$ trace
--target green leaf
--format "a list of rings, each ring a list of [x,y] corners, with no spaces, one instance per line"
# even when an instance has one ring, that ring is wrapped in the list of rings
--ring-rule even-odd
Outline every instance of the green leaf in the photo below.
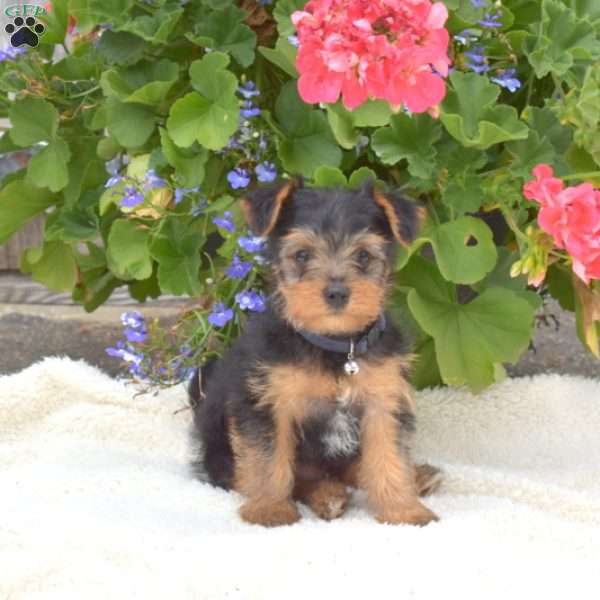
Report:
[[[82,273],[79,281],[73,292],[73,299],[77,302],[82,303],[84,308],[87,312],[92,312],[107,300],[115,289],[123,283],[113,276],[111,272],[106,270],[106,268],[98,268]]]
[[[17,180],[9,183],[0,190],[0,244],[4,243],[17,231],[37,215],[58,201],[56,196],[45,189],[40,189],[29,184],[22,180]]]
[[[314,171],[314,185],[320,187],[346,187],[347,183],[346,177],[344,175],[338,168],[327,166],[321,166]]]
[[[44,242],[41,248],[28,249],[23,253],[21,267],[24,272],[30,273],[33,279],[51,290],[58,292],[71,292],[76,284],[78,271],[74,253],[70,245],[60,241]]]
[[[352,117],[353,122],[356,127],[382,127],[389,123],[393,113],[388,102],[381,100],[369,100],[362,104],[349,113]],[[342,109],[344,105],[340,103]]]
[[[123,17],[128,15],[134,0],[69,0],[69,13],[76,18],[79,31],[83,34],[87,34],[97,25],[101,23],[112,23],[119,22]]]
[[[136,148],[142,146],[149,138],[152,134],[155,126],[156,118],[153,112],[147,107],[141,104],[120,102],[113,98],[107,99],[107,127],[110,133],[120,145],[126,148]]]
[[[165,129],[160,128],[160,132],[163,154],[171,166],[175,169],[183,187],[190,188],[200,185],[204,179],[205,173],[205,166],[209,155],[208,151],[203,148],[200,149],[199,153],[194,153],[182,149],[176,146],[171,139]]]
[[[490,228],[481,219],[467,216],[439,225],[422,237],[431,242],[440,271],[446,280],[462,284],[473,284],[480,280],[495,267],[497,259],[497,251]]]
[[[558,115],[562,123],[568,123],[575,126],[573,139],[576,144],[587,152],[599,166],[600,164],[600,64],[589,65],[586,71],[583,86],[578,90],[573,90],[558,106]]]
[[[164,221],[158,233],[154,236],[150,247],[153,258],[159,263],[158,274],[158,280],[162,291],[176,295],[199,295],[202,290],[202,285],[199,280],[198,274],[201,264],[200,249],[204,241],[203,236],[193,229],[189,229],[186,224],[175,218],[171,218]]]
[[[372,146],[378,156],[384,164],[394,165],[404,158],[408,163],[408,170],[413,176],[425,179],[429,178],[435,169],[435,161],[436,151],[434,145],[440,138],[442,133],[441,126],[427,115],[413,115],[399,114],[392,117],[390,126],[378,129],[373,136]]]
[[[256,34],[243,21],[247,13],[233,4],[223,10],[218,10],[211,13],[203,20],[196,25],[195,34],[187,34],[186,37],[196,44],[231,54],[242,67],[247,67],[254,62],[254,49],[256,45]]]
[[[165,59],[153,62],[142,62],[131,68],[119,71],[114,69],[103,72],[101,79],[101,84],[105,95],[114,97],[123,102],[131,102],[155,106],[163,102],[178,78],[179,71],[177,64]]]
[[[408,293],[408,304],[413,315],[424,331],[434,338],[435,352],[443,381],[448,384],[457,385],[467,384],[473,391],[479,391],[495,381],[497,362],[515,362],[528,346],[530,340],[534,311],[530,304],[511,290],[500,288],[489,288],[468,304],[460,304],[441,295],[413,289]]]
[[[52,3],[52,9],[40,18],[44,23],[46,28],[44,33],[40,38],[40,44],[52,45],[59,44],[64,42],[68,24],[68,4],[66,0]]]
[[[261,54],[271,62],[281,68],[286,73],[292,77],[297,79],[298,75],[295,65],[297,51],[295,47],[290,44],[285,38],[279,38],[276,43],[275,48],[271,48],[260,46],[258,49]]]
[[[484,198],[480,177],[469,172],[461,174],[452,174],[446,185],[442,194],[442,202],[448,207],[454,210],[456,216],[461,216],[468,212],[476,212],[480,208]]]
[[[143,39],[131,33],[123,31],[114,31],[107,29],[102,34],[98,43],[98,51],[108,64],[126,65],[130,65],[135,63],[143,57],[147,44]]]
[[[529,177],[533,168],[540,163],[553,164],[556,162],[555,157],[555,152],[551,142],[545,137],[541,138],[536,131],[530,130],[528,138],[525,140],[516,141],[506,144],[506,149],[513,158],[511,169],[513,175],[525,178]]]
[[[387,103],[379,100],[369,100],[352,111],[348,111],[340,100],[334,104],[330,104],[326,105],[327,114],[330,125],[336,139],[341,146],[346,149],[351,149],[355,147],[360,135],[356,128],[363,127],[379,127],[387,125],[390,121],[392,112]]]
[[[501,91],[499,87],[489,82],[488,79],[475,73],[464,73],[456,72],[449,75],[452,85],[442,105],[441,120],[448,132],[464,146],[484,150],[495,144],[512,140],[526,139],[529,134],[528,127],[518,119],[515,107],[495,103]]]
[[[69,146],[66,141],[59,137],[56,137],[40,152],[32,157],[29,161],[26,178],[27,182],[38,187],[47,187],[53,192],[57,192],[63,189],[67,186],[69,179],[68,164],[71,157]]]
[[[59,117],[58,112],[54,106],[45,100],[35,97],[28,97],[11,104],[8,113],[11,124],[10,135],[13,141],[20,146],[27,147],[41,141],[48,141],[56,135]]]
[[[154,45],[165,44],[176,26],[180,18],[184,11],[182,8],[174,8],[170,7],[159,10],[153,15],[143,15],[127,21],[119,27],[118,31],[125,31],[136,35]]]
[[[112,225],[108,238],[107,258],[110,269],[119,279],[128,280],[134,279],[141,280],[149,278],[152,273],[152,263],[148,246],[149,235],[147,231],[134,222],[126,219],[116,219]]]
[[[542,0],[541,7],[541,19],[533,27],[534,35],[526,40],[525,51],[537,77],[541,78],[551,73],[561,76],[565,75],[574,64],[577,59],[594,60],[600,57],[600,42],[594,27],[587,19],[579,18],[575,12],[559,0]]]
[[[175,102],[166,125],[170,136],[178,146],[189,147],[195,140],[210,150],[217,150],[225,146],[233,133],[238,129],[239,105],[235,93],[237,89],[237,78],[226,67],[230,61],[225,53],[214,52],[207,55],[202,59],[193,63],[189,69],[193,87],[201,93],[192,92]]]
[[[63,209],[57,214],[55,219],[47,221],[44,236],[47,241],[79,242],[80,241],[92,241],[98,238],[99,232],[99,226],[98,219],[93,208],[84,209],[80,206],[75,206],[69,209]]]
[[[338,166],[341,162],[341,152],[333,137],[325,116],[321,111],[312,109],[301,100],[298,95],[295,81],[290,81],[282,89],[276,101],[275,112],[277,119],[286,137],[278,142],[279,154],[286,170],[304,175],[311,178],[315,170],[321,165]]]
[[[348,187],[352,189],[359,187],[366,181],[371,181],[375,182],[377,178],[374,171],[367,167],[361,167],[350,175],[348,182]]]
[[[548,270],[545,280],[548,286],[548,290],[553,298],[557,300],[563,310],[575,312],[576,308],[576,300],[572,277],[572,272],[569,268],[561,267],[557,265],[551,265]]]

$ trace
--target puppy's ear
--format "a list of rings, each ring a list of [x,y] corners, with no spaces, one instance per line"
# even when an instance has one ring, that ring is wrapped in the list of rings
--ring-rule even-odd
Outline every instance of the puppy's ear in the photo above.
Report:
[[[376,188],[372,190],[372,196],[375,203],[381,207],[389,224],[393,235],[399,244],[406,246],[410,245],[415,238],[425,218],[425,208],[415,203],[408,200],[397,193],[380,190]]]
[[[298,181],[291,180],[277,187],[258,188],[251,192],[247,197],[242,200],[242,207],[244,211],[247,223],[255,235],[263,237],[269,235],[275,227],[281,212],[284,203],[289,200],[292,195],[294,190],[298,187]]]

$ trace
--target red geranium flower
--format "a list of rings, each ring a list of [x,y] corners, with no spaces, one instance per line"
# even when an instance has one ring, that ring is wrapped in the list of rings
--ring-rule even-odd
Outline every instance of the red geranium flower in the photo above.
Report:
[[[600,279],[600,192],[587,183],[565,188],[562,181],[554,177],[553,169],[549,165],[540,164],[532,171],[537,180],[529,182],[524,186],[524,194],[526,198],[539,202],[541,206],[538,216],[540,227],[554,238],[555,243],[559,248],[563,248],[573,257],[573,270],[586,284],[592,279]]]
[[[299,48],[296,65],[300,75],[298,87],[301,98],[307,103],[336,102],[341,95],[344,104],[350,111],[371,98],[385,99],[395,107],[403,105],[413,112],[434,111],[445,95],[446,87],[443,77],[447,76],[450,62],[448,55],[449,33],[443,28],[449,13],[442,2],[432,3],[428,0],[310,0],[303,10],[293,13],[292,20],[297,29]]]

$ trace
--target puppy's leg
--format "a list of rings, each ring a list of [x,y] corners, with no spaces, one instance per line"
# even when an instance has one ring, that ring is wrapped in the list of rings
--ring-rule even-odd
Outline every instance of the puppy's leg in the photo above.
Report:
[[[235,467],[234,488],[247,498],[240,510],[241,518],[250,523],[271,526],[290,524],[299,520],[300,516],[292,497],[294,482],[293,470],[295,446],[294,434],[291,422],[284,419],[275,418],[275,427],[273,439],[262,443],[242,436],[236,428],[232,428],[231,437],[235,458]]]
[[[438,490],[443,480],[443,475],[441,470],[429,464],[422,464],[414,466],[415,474],[415,479],[416,489],[419,496],[426,496],[431,494]],[[358,477],[360,460],[356,458],[345,470],[342,475],[342,480],[347,485],[355,488],[359,488]]]
[[[314,481],[297,481],[294,492],[294,497],[308,505],[315,514],[319,517],[326,520],[332,520],[341,516],[345,511],[349,499],[349,495],[345,484],[340,481],[329,479],[322,479]]]
[[[420,525],[424,525],[433,520],[437,520],[437,516],[419,501],[414,469],[408,455],[408,450],[404,448],[399,437],[399,428],[397,415],[379,406],[366,412],[363,419],[362,453],[358,473],[358,484],[367,491],[369,502],[375,511],[376,517],[380,522],[396,524],[402,523]]]
[[[442,471],[438,468],[428,464],[415,465],[415,478],[417,491],[420,496],[426,496],[431,494],[438,490],[441,485],[443,478]]]

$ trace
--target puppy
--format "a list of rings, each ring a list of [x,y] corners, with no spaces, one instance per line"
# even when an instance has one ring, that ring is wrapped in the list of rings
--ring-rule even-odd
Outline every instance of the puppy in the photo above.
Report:
[[[414,466],[409,455],[415,420],[407,375],[410,361],[404,339],[384,310],[397,245],[411,243],[419,224],[422,209],[397,194],[381,192],[370,184],[354,191],[300,187],[293,181],[276,188],[255,190],[243,203],[249,225],[255,234],[267,237],[266,255],[271,268],[273,289],[267,312],[251,316],[242,335],[222,359],[202,367],[202,387],[196,379],[190,389],[195,424],[194,433],[201,449],[195,466],[217,486],[238,491],[246,498],[239,512],[246,522],[268,526],[290,524],[300,519],[295,500],[305,502],[320,518],[333,519],[342,515],[348,502],[348,486],[366,490],[369,504],[379,522],[424,525],[438,517],[419,500],[419,496],[434,490],[440,481],[439,471],[427,465]]]

